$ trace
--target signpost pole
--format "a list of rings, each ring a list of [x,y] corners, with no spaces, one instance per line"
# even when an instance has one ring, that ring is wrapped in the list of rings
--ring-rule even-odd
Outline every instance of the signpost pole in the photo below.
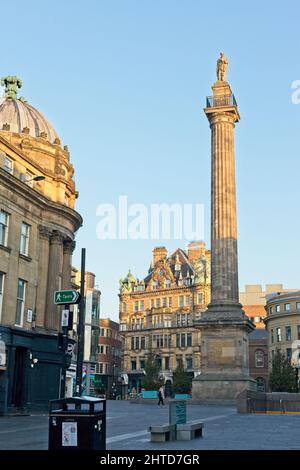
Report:
[[[60,394],[60,398],[65,398],[66,378],[66,363],[67,347],[68,331],[69,311],[69,305],[65,305],[62,314],[62,320],[63,348],[63,356],[62,360],[61,379]]]
[[[78,325],[78,333],[77,356],[76,381],[76,396],[80,397],[82,392],[82,370],[83,366],[84,344],[84,332],[85,310],[85,267],[86,249],[82,247],[81,258],[81,280],[80,291],[81,297],[79,306]]]

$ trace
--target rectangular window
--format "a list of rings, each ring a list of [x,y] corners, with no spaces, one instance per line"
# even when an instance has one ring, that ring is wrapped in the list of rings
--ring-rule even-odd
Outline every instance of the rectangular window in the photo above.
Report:
[[[132,360],[131,363],[131,370],[136,370],[136,360]]]
[[[285,328],[286,332],[286,341],[291,341],[291,328],[292,327],[288,326]]]
[[[188,333],[187,336],[187,346],[190,347],[192,346],[192,333]]]
[[[203,304],[203,294],[199,293],[197,295],[197,303],[199,304]]]
[[[192,357],[188,356],[187,358],[186,356],[186,365],[187,369],[192,369],[193,367],[193,361]]]
[[[269,310],[269,313],[272,314],[273,312],[273,307],[271,306]]]
[[[286,303],[285,305],[284,303],[284,310],[286,311],[290,311],[290,303]]]
[[[134,306],[134,311],[137,312],[138,312],[138,306],[139,308],[138,303],[138,301],[135,301]]]
[[[19,279],[18,281],[17,296],[16,317],[16,325],[21,326],[23,326],[23,319],[24,311],[25,297],[26,285],[26,281]]]
[[[166,288],[170,288],[171,286],[171,281],[170,280],[166,280],[165,285]]]
[[[145,337],[141,337],[141,349],[144,350],[145,348]]]
[[[136,337],[136,350],[140,349],[139,348],[139,337]]]
[[[274,343],[274,331],[275,330],[271,329],[271,343]]]
[[[5,274],[0,272],[0,323],[1,321],[2,308],[3,300],[4,283]]]
[[[23,255],[28,256],[29,248],[29,241],[30,227],[28,224],[24,223],[22,223],[21,228],[20,248],[20,253]]]
[[[103,363],[100,363],[100,368],[99,366],[100,374],[103,374]]]
[[[180,334],[176,334],[176,347],[179,348],[180,346]]]
[[[172,297],[169,297],[168,300],[168,304],[170,308],[172,305]]]
[[[280,305],[276,305],[276,307],[275,308],[277,313],[281,312],[280,311]]]
[[[124,301],[122,304],[122,312],[125,313],[126,311],[126,304]]]
[[[185,298],[185,302],[186,306],[189,306],[190,304],[190,297],[188,294]]]
[[[158,288],[158,281],[153,281],[152,287],[153,285],[153,290],[157,290]]]
[[[167,299],[165,296],[163,299],[163,306],[166,307],[167,305]]]
[[[279,327],[280,328],[276,328],[276,334],[277,342],[281,342],[281,328]]]
[[[286,356],[289,361],[291,361],[292,357],[292,350],[291,348],[287,348],[286,351]]]
[[[5,157],[4,160],[4,170],[9,173],[12,174],[13,174],[13,160],[8,157]]]
[[[100,328],[100,336],[104,337],[105,335],[105,333],[104,328]]]
[[[9,214],[4,211],[1,210],[0,213],[0,244],[4,246],[7,246],[8,232],[9,218]]]
[[[169,357],[165,357],[165,369],[168,370],[170,369],[170,359]]]
[[[144,300],[141,300],[140,303],[140,311],[144,311]]]
[[[152,309],[153,307],[154,309],[154,299],[151,299],[151,305],[150,303]]]
[[[134,349],[135,340],[134,337],[131,337],[131,350],[135,350]]]
[[[159,297],[157,300],[156,298],[156,308],[160,308],[161,305]]]
[[[297,325],[297,339],[300,340],[300,325]]]
[[[145,369],[145,360],[144,359],[140,359],[140,369],[143,370]]]
[[[33,187],[33,181],[34,177],[33,173],[31,173],[28,169],[25,174],[25,179],[24,181],[28,186]]]
[[[300,302],[296,302],[296,309],[299,310],[300,310]]]
[[[181,334],[181,347],[186,347],[186,336],[185,334]]]
[[[184,296],[180,295],[182,296],[179,296],[179,307],[183,307],[184,305]]]

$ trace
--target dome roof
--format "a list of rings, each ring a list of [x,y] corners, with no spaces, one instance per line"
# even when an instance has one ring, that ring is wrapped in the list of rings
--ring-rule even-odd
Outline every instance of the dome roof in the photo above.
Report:
[[[42,137],[46,139],[51,143],[54,143],[55,139],[59,139],[58,135],[53,127],[43,115],[42,113],[32,106],[23,98],[17,98],[17,88],[21,88],[22,82],[18,77],[12,76],[8,76],[1,79],[1,85],[5,85],[5,93],[4,97],[0,98],[0,131],[5,130],[16,133],[22,134],[22,133],[31,135],[33,137]]]
[[[40,137],[42,133],[46,133],[45,137],[49,142],[54,143],[55,139],[59,139],[58,135],[53,127],[41,112],[23,100],[4,97],[5,98],[0,98],[0,130],[5,129],[5,124],[10,126],[6,129],[11,132],[20,133],[26,133],[34,137]]]

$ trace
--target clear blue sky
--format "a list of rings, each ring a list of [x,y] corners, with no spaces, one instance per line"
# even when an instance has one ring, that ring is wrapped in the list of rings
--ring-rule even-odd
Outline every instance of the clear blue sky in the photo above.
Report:
[[[129,268],[139,276],[143,276],[149,265],[154,244],[166,244],[170,251],[180,245],[184,247],[186,241],[99,241],[96,236],[96,206],[101,203],[116,203],[119,195],[127,195],[130,203],[205,203],[206,240],[209,244],[210,162],[210,133],[208,123],[202,109],[215,77],[215,64],[221,49],[230,60],[228,77],[239,105],[241,120],[236,129],[236,159],[238,207],[240,284],[281,282],[287,287],[298,288],[300,259],[299,238],[300,227],[299,206],[300,195],[299,172],[300,105],[291,104],[291,82],[300,78],[299,45],[300,2],[240,1],[156,0],[82,1],[68,0],[16,1],[2,6],[0,75],[17,74],[23,81],[22,95],[43,112],[54,125],[64,144],[68,144],[75,169],[77,187],[80,193],[77,209],[84,217],[84,226],[78,234],[74,263],[79,265],[80,247],[87,247],[87,268],[95,273],[102,292],[102,316],[118,317],[118,280]]]

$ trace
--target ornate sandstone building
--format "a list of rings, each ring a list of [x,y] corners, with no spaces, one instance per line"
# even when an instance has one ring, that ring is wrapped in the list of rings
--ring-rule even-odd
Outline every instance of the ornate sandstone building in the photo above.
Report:
[[[1,346],[0,383],[0,414],[10,410],[21,410],[46,406],[49,398],[57,398],[61,365],[61,353],[57,347],[57,334],[60,323],[60,308],[53,304],[53,294],[55,290],[69,288],[71,280],[71,258],[74,247],[74,237],[82,222],[82,217],[73,209],[77,195],[73,175],[74,171],[67,146],[62,147],[60,139],[52,126],[39,111],[32,106],[23,98],[17,98],[17,88],[21,88],[21,82],[17,77],[11,76],[2,79],[5,89],[5,96],[0,99],[0,336]]]
[[[134,387],[138,392],[141,388],[141,380],[144,375],[145,360],[147,355],[151,350],[156,352],[158,361],[161,366],[161,373],[165,378],[167,390],[172,381],[172,371],[176,368],[178,360],[182,359],[186,369],[194,378],[200,370],[200,331],[194,327],[194,323],[205,309],[210,300],[210,251],[206,250],[204,242],[191,242],[186,253],[183,249],[178,249],[169,257],[165,247],[158,247],[153,250],[153,259],[147,276],[141,280],[136,279],[129,271],[128,275],[120,281],[120,330],[125,339],[124,350],[124,374],[128,376],[128,383],[130,391]]]

